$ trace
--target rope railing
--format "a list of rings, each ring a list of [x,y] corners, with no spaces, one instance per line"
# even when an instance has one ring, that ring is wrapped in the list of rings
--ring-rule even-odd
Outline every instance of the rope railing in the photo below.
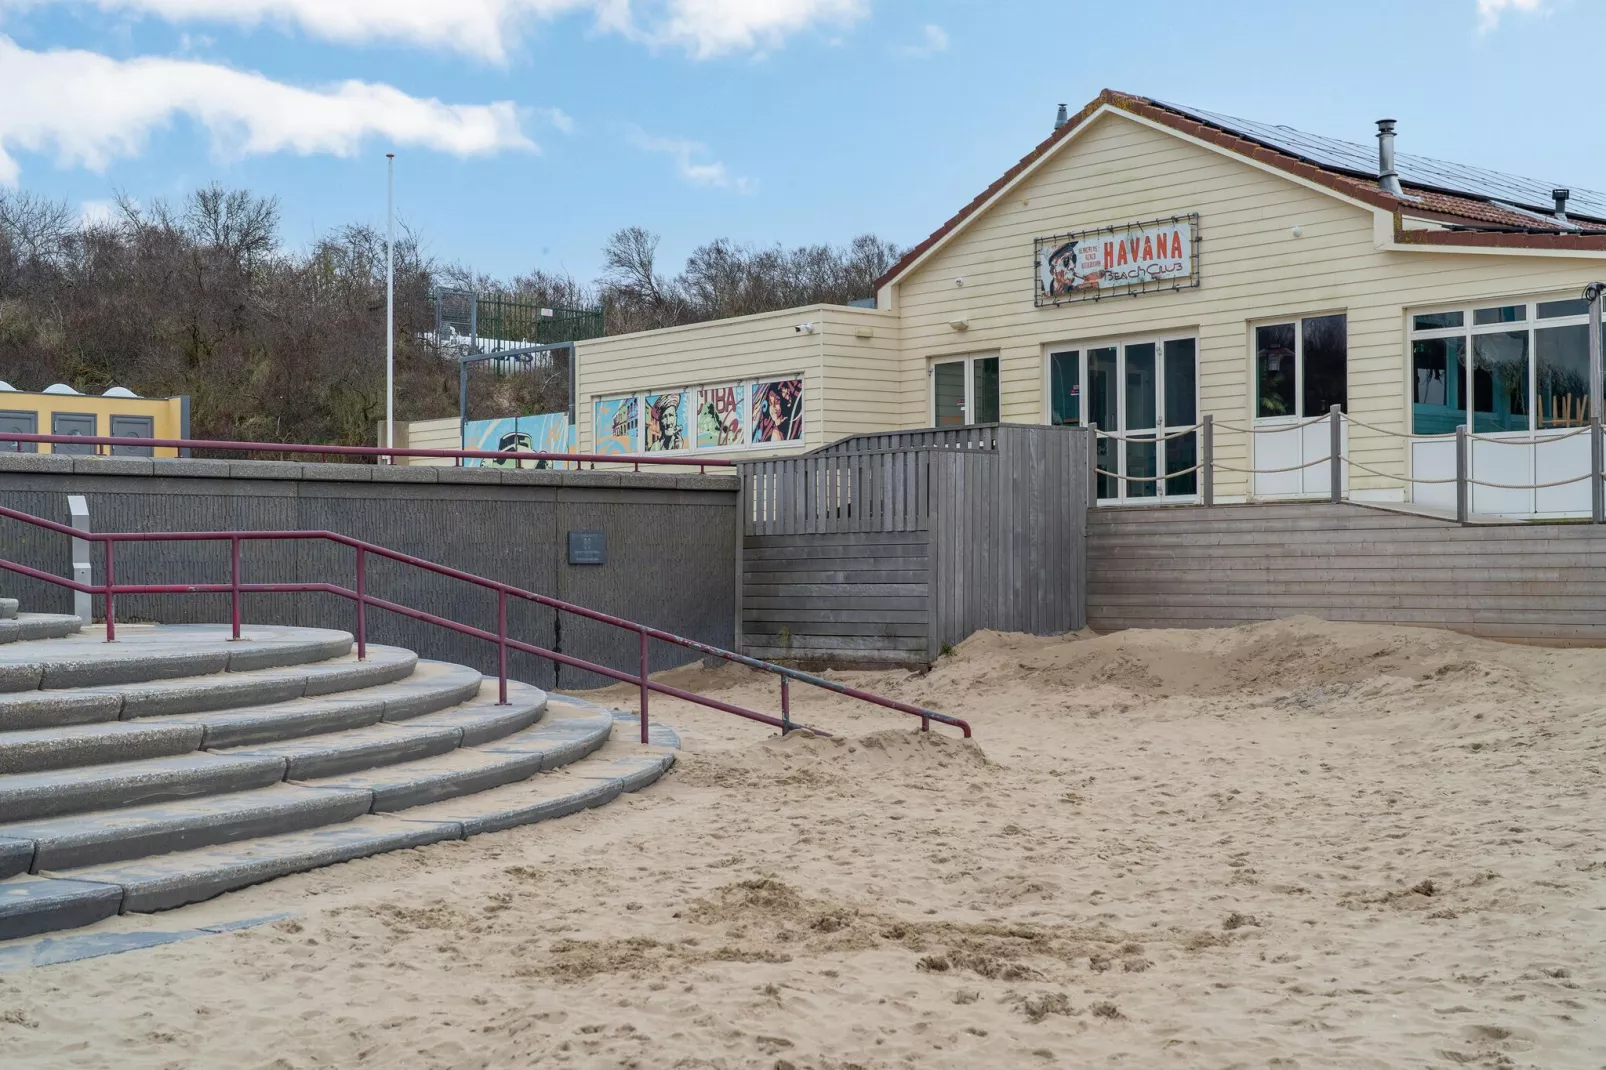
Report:
[[[1149,485],[1198,474],[1197,495],[1207,507],[1214,502],[1214,472],[1251,476],[1287,475],[1327,465],[1331,470],[1328,492],[1330,502],[1339,503],[1347,498],[1346,476],[1354,471],[1411,485],[1436,486],[1456,485],[1456,518],[1465,523],[1471,514],[1471,488],[1535,492],[1591,482],[1592,518],[1595,523],[1606,523],[1606,454],[1600,422],[1557,434],[1526,433],[1520,436],[1476,434],[1463,424],[1449,441],[1455,446],[1457,471],[1454,476],[1436,477],[1385,471],[1358,460],[1345,444],[1345,424],[1408,442],[1445,441],[1449,436],[1418,435],[1385,428],[1356,419],[1334,406],[1326,416],[1269,427],[1247,427],[1216,423],[1209,414],[1200,423],[1173,429],[1123,433],[1106,432],[1090,425],[1091,442],[1101,438],[1138,444],[1146,444],[1198,434],[1202,457],[1190,468],[1153,475],[1133,475],[1101,468],[1092,450],[1091,476],[1116,480],[1124,488],[1133,484]],[[1592,435],[1592,472],[1554,480],[1514,483],[1478,477],[1473,470],[1473,442],[1534,448],[1541,445],[1570,440],[1586,434]],[[1252,435],[1287,434],[1324,422],[1333,429],[1327,453],[1296,464],[1273,467],[1243,466],[1224,463],[1215,459],[1214,436],[1215,429]],[[1153,491],[1141,496],[1146,503],[1154,501]],[[1179,497],[1193,499],[1194,492]]]

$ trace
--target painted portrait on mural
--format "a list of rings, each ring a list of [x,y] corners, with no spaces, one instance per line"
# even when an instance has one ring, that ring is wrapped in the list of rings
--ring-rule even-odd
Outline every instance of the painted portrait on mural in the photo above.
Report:
[[[593,432],[596,452],[602,454],[631,454],[638,450],[638,434],[640,426],[638,399],[632,396],[612,399],[600,399],[595,403]]]
[[[697,393],[696,441],[697,449],[709,449],[744,445],[745,431],[743,396],[746,388],[738,385],[700,389]]]
[[[646,395],[644,449],[649,452],[662,452],[686,449],[689,445],[688,436],[689,424],[688,413],[690,392],[681,392]]]
[[[751,441],[755,443],[800,441],[803,436],[803,379],[797,378],[753,384],[751,407]]]

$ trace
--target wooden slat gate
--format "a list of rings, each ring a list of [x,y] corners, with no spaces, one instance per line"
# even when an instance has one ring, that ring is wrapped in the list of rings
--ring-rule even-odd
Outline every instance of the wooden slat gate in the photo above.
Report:
[[[742,544],[738,634],[743,649],[754,656],[838,664],[923,664],[981,627],[1047,634],[1080,628],[1084,621],[1085,437],[1067,428],[999,426],[865,436],[804,456],[742,464]]]

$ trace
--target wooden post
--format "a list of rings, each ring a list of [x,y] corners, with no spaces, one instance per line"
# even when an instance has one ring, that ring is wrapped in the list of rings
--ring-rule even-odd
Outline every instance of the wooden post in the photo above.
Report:
[[[1342,411],[1339,405],[1335,404],[1330,407],[1330,471],[1331,477],[1330,502],[1334,504],[1342,503],[1343,497],[1343,488]]]
[[[1098,497],[1099,477],[1097,472],[1098,464],[1097,450],[1098,440],[1098,428],[1096,423],[1088,423],[1087,428],[1088,468],[1089,483],[1088,488],[1088,509],[1097,508]]]
[[[1456,461],[1456,518],[1459,524],[1467,524],[1469,515],[1469,479],[1468,433],[1466,425],[1460,425],[1456,428],[1455,437]]]
[[[1213,464],[1213,415],[1204,414],[1201,434],[1200,469],[1200,482],[1203,504],[1208,507],[1214,505]]]

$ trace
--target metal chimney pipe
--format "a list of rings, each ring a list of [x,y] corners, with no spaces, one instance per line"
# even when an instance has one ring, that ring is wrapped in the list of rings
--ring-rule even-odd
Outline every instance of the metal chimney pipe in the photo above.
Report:
[[[1395,134],[1396,120],[1390,119],[1377,120],[1379,148],[1379,185],[1383,190],[1396,196],[1404,196],[1395,165]]]
[[[1566,212],[1566,206],[1570,196],[1570,190],[1563,188],[1557,188],[1552,191],[1555,207],[1555,215],[1558,220],[1563,223],[1569,222]]]
[[[1063,127],[1068,121],[1068,112],[1066,104],[1062,103],[1058,106],[1057,116],[1054,125],[1056,131]]]

